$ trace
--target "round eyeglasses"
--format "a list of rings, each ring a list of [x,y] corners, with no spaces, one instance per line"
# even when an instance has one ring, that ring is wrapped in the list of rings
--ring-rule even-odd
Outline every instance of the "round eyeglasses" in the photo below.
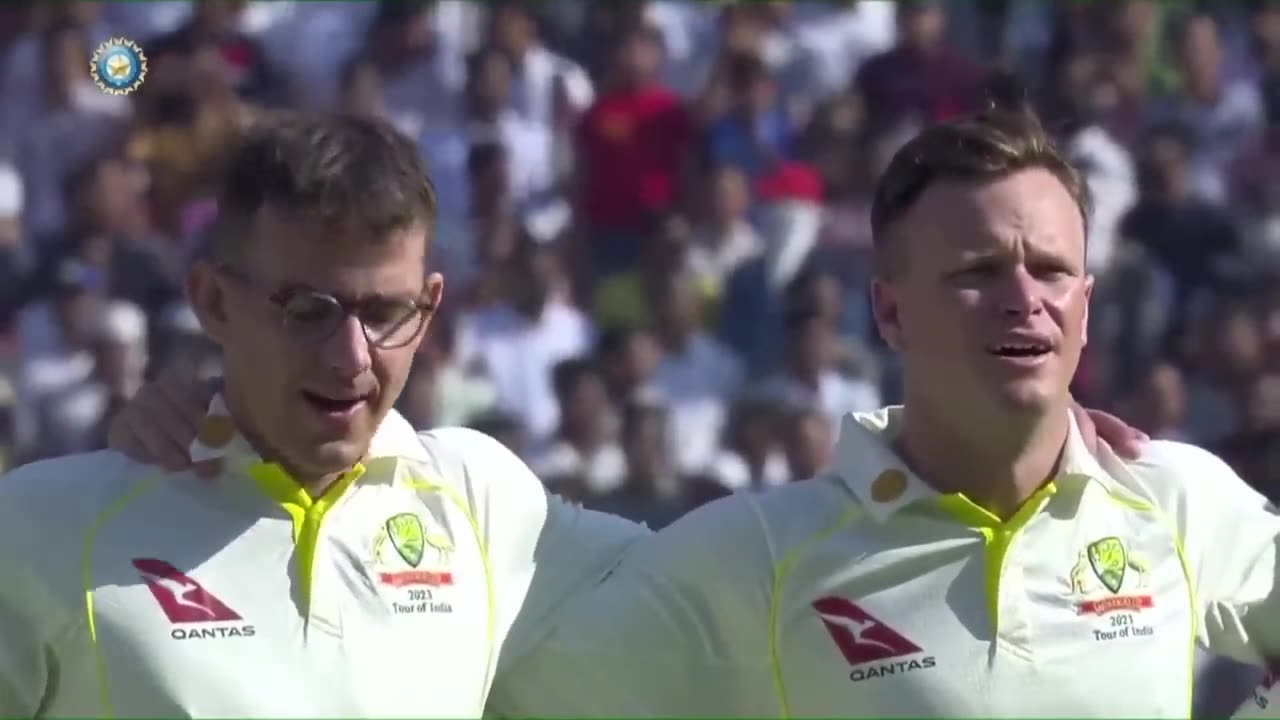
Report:
[[[433,307],[431,303],[384,296],[374,296],[352,301],[344,301],[330,294],[305,288],[287,288],[268,293],[265,299],[276,307],[281,314],[282,326],[287,333],[303,342],[318,344],[330,338],[341,326],[348,316],[353,316],[359,321],[366,339],[372,346],[382,349],[396,349],[409,344],[417,337]],[[222,265],[220,271],[252,287],[258,287],[248,273]]]

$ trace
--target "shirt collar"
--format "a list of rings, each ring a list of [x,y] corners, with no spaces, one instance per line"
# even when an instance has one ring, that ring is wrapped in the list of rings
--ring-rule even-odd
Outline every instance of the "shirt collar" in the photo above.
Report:
[[[892,449],[891,442],[901,432],[904,415],[902,406],[890,406],[871,413],[851,413],[844,416],[834,456],[833,470],[877,522],[883,522],[901,509],[923,499],[938,497],[939,493],[909,469],[901,457]],[[1058,479],[1093,480],[1110,485],[1111,477],[1087,448],[1075,420],[1072,416],[1069,421],[1069,431]]]
[[[212,399],[196,437],[188,448],[193,462],[221,459],[233,469],[244,469],[263,462],[261,456],[237,430],[222,395],[217,393]],[[414,428],[396,410],[391,410],[379,426],[372,439],[364,464],[381,459],[404,459],[427,462],[428,457]]]

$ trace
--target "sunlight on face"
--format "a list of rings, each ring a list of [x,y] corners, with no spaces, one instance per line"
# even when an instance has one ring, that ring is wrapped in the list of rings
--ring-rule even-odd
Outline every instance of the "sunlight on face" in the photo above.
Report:
[[[260,211],[252,230],[255,242],[243,260],[245,279],[218,276],[226,298],[225,319],[220,339],[224,352],[227,391],[252,420],[252,433],[293,469],[318,475],[342,471],[363,456],[376,429],[404,388],[423,329],[402,347],[384,348],[371,345],[359,320],[348,315],[336,330],[319,339],[304,338],[284,327],[284,313],[272,297],[301,290],[326,293],[349,303],[364,302],[371,308],[379,298],[412,301],[429,296],[439,301],[439,277],[425,277],[426,230],[418,226],[395,230],[382,239],[351,236],[309,220],[267,210]]]
[[[939,397],[968,406],[982,406],[1001,411],[1046,411],[1069,402],[1068,389],[1086,341],[1087,305],[1093,281],[1085,272],[1085,236],[1079,209],[1062,183],[1048,170],[1027,169],[994,181],[979,183],[944,181],[930,186],[892,232],[904,259],[900,273],[874,282],[873,291],[877,322],[887,342],[902,353],[909,396]]]

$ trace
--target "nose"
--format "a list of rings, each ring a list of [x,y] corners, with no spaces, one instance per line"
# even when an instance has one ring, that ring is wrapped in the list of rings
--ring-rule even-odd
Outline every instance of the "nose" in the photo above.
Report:
[[[345,379],[357,377],[366,371],[371,367],[371,354],[370,345],[364,329],[358,318],[348,315],[342,324],[325,342],[322,347],[322,360],[328,368],[338,373]]]
[[[1043,300],[1038,282],[1024,266],[1018,264],[1011,272],[1005,273],[999,287],[997,296],[1000,310],[1003,315],[1015,318],[1022,318],[1036,315],[1043,311]]]

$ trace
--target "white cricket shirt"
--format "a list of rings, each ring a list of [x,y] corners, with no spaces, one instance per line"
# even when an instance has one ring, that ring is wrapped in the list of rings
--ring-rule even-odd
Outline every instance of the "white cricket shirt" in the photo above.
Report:
[[[1198,641],[1223,654],[1257,662],[1260,649],[1280,647],[1280,616],[1274,585],[1280,519],[1219,459],[1192,446],[1152,441],[1137,462],[1123,462],[1106,450],[1095,460],[1072,425],[1060,473],[1005,522],[958,495],[940,495],[908,471],[886,442],[901,427],[899,410],[845,421],[832,472],[824,476],[760,494],[740,494],[709,504],[633,548],[604,583],[565,608],[557,628],[532,659],[506,675],[491,695],[491,706],[513,716],[837,717],[1187,717],[1190,711],[1193,649]]]
[[[524,464],[495,440],[469,430],[449,429],[418,434],[395,412],[379,428],[369,454],[320,499],[313,500],[276,465],[261,462],[231,428],[217,399],[203,428],[201,457],[222,455],[226,473],[215,484],[185,472],[174,476],[105,451],[31,464],[0,478],[0,717],[480,717],[501,650],[504,661],[521,657],[543,632],[546,618],[571,592],[596,581],[643,529],[612,517],[574,509],[550,498]]]

